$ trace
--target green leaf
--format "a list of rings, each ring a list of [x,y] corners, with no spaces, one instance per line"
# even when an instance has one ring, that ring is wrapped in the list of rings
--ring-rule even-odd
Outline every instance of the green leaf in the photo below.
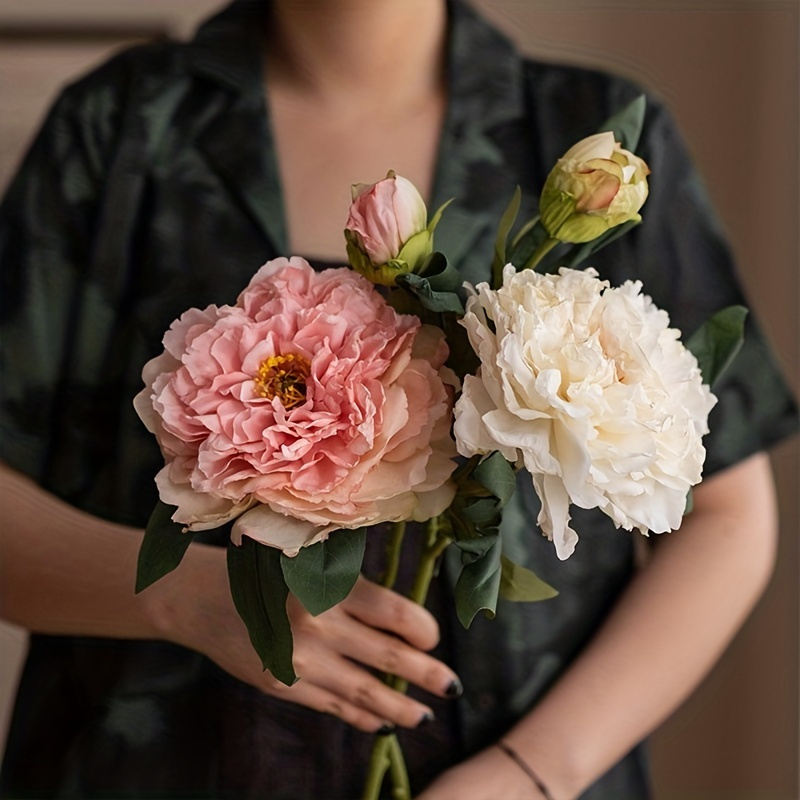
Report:
[[[514,469],[499,451],[495,451],[479,463],[473,474],[474,479],[487,489],[504,504],[511,498],[516,488],[516,481]]]
[[[433,249],[432,234],[427,230],[423,230],[411,237],[402,247],[395,259],[390,260],[387,264],[392,264],[397,263],[406,265],[401,272],[420,272],[424,263],[431,253]]]
[[[462,515],[465,519],[479,526],[492,522],[499,515],[499,505],[498,501],[492,498],[480,498],[470,503],[463,508]]]
[[[460,621],[465,628],[469,627],[478,612],[483,611],[492,619],[495,615],[501,579],[501,547],[499,535],[492,535],[455,543],[462,551],[462,557],[466,560],[455,586],[456,611]]]
[[[281,565],[283,574],[289,589],[312,615],[316,616],[342,601],[349,594],[361,570],[366,544],[366,528],[354,530],[340,530],[335,532],[326,540],[301,549],[297,556],[292,558],[281,555]]]
[[[464,309],[460,299],[457,294],[450,292],[435,292],[427,279],[413,273],[409,273],[395,277],[395,283],[415,295],[426,309],[437,312],[451,312],[463,314]]]
[[[471,563],[485,557],[490,550],[497,545],[497,533],[492,535],[482,536],[461,540],[455,542],[456,547],[462,552],[462,559],[463,563]]]
[[[260,544],[245,536],[240,547],[229,542],[227,553],[228,570],[231,593],[236,609],[247,628],[252,645],[262,661],[263,668],[270,671],[275,678],[288,686],[292,685],[297,678],[292,665],[293,637],[286,609],[288,590],[281,567],[281,553],[278,549]]]
[[[445,256],[435,250],[426,262],[423,275],[430,285],[431,289],[437,292],[456,292],[462,288],[463,278],[457,268],[448,262]]]
[[[600,127],[598,132],[613,131],[616,141],[620,142],[623,148],[633,152],[637,147],[643,126],[646,108],[646,99],[643,93],[622,109],[614,114]]]
[[[683,514],[686,515],[692,513],[694,506],[694,501],[693,492],[691,488],[690,488],[686,495],[685,506]]]
[[[458,323],[459,316],[454,314],[444,314],[439,321],[439,326],[444,330],[450,353],[446,364],[460,376],[476,373],[480,365],[480,360],[470,344],[466,328]]]
[[[744,339],[744,324],[748,311],[744,306],[734,305],[726,308],[716,314],[691,336],[685,346],[697,359],[705,383],[712,386],[733,360],[741,347]]]
[[[500,596],[506,600],[518,602],[532,602],[550,599],[558,595],[558,591],[545,582],[530,570],[514,562],[505,556],[501,556],[501,573]]]
[[[463,541],[470,541],[480,535],[476,528],[475,524],[463,516],[463,508],[457,508],[455,502],[445,513],[451,528],[453,537],[457,545]]]
[[[135,593],[140,592],[176,568],[180,563],[192,539],[190,532],[183,532],[183,526],[170,519],[176,508],[166,504],[159,500],[150,516],[139,551],[138,557]]]
[[[496,535],[502,516],[502,507],[510,499],[516,487],[514,470],[498,451],[481,460],[476,456],[461,465],[454,475],[458,490],[455,498],[445,515],[452,526],[453,536],[462,549],[469,552],[489,540],[484,538]]]
[[[434,233],[435,229],[438,224],[445,209],[453,202],[455,198],[451,198],[444,202],[436,211],[427,226],[427,230],[432,234]]]
[[[491,274],[495,279],[501,276],[502,269],[506,262],[506,253],[508,237],[518,215],[521,203],[521,188],[517,186],[513,195],[499,222],[498,230],[495,243]],[[496,289],[499,286],[492,286]]]

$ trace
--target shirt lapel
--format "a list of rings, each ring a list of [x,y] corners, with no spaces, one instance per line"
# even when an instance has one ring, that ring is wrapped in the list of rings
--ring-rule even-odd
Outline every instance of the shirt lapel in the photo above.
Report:
[[[526,161],[530,152],[529,133],[524,112],[522,60],[507,39],[480,20],[471,9],[457,0],[449,3],[448,78],[448,110],[442,135],[434,184],[434,208],[452,197],[456,200],[448,209],[436,231],[436,249],[443,251],[468,281],[486,280],[488,273],[497,225],[518,184],[522,184],[525,206],[523,213],[533,214],[527,205],[534,193],[524,184],[533,177]]]
[[[187,47],[189,69],[197,77],[211,82],[217,94],[213,101],[218,105],[195,140],[197,148],[220,178],[229,193],[251,218],[270,242],[276,254],[285,254],[289,246],[279,171],[263,87],[263,41],[266,4],[257,0],[238,0],[200,28],[196,37]]]

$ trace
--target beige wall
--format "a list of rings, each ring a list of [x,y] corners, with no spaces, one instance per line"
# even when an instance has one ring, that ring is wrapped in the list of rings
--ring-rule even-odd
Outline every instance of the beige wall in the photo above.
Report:
[[[659,92],[673,108],[730,231],[754,308],[760,315],[797,392],[798,388],[798,301],[800,271],[798,267],[798,3],[761,0],[480,0],[478,4],[529,51],[542,57],[614,69]],[[659,800],[798,800],[798,785],[798,481],[798,439],[774,452],[784,524],[778,569],[770,590],[724,659],[697,694],[655,737],[654,758]],[[184,31],[216,3],[209,0],[0,0],[0,28],[6,23],[96,31],[92,38],[15,40],[0,36],[0,185],[28,134],[58,84],[115,45],[99,29]],[[13,684],[20,634],[7,628],[0,632],[2,678]]]

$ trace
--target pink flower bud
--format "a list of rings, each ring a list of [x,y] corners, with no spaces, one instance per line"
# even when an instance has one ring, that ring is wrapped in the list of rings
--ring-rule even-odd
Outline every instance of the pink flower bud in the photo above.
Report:
[[[390,171],[385,179],[373,184],[357,184],[352,187],[353,200],[345,230],[350,232],[349,238],[374,267],[398,258],[403,246],[414,236],[425,230],[427,225],[427,210],[421,195],[412,183]]]

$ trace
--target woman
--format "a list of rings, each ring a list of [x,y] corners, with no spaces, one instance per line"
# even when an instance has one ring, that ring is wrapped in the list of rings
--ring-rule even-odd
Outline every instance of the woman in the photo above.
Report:
[[[480,620],[466,633],[454,620],[445,564],[428,612],[362,578],[346,602],[316,619],[292,604],[298,684],[287,689],[262,672],[230,600],[220,536],[191,546],[181,568],[137,597],[132,588],[141,530],[154,500],[159,453],[131,408],[143,364],[160,350],[161,333],[185,308],[232,301],[255,269],[269,258],[290,253],[342,264],[348,184],[381,178],[389,167],[413,180],[435,206],[455,196],[437,232],[437,244],[471,282],[486,279],[496,223],[516,183],[530,205],[556,157],[638,93],[624,82],[593,73],[529,63],[463,5],[427,0],[272,0],[238,0],[185,45],[157,44],[122,55],[63,93],[3,205],[0,247],[5,274],[4,321],[9,363],[3,365],[3,482],[9,499],[3,536],[3,615],[35,631],[4,765],[3,790],[8,797],[357,797],[374,731],[398,725],[415,787],[426,800],[520,798],[642,798],[649,792],[638,742],[675,708],[711,666],[760,594],[771,572],[777,528],[765,447],[796,429],[795,409],[756,328],[719,393],[704,480],[680,532],[658,540],[648,567],[634,575],[633,539],[594,514],[575,510],[581,545],[565,564],[534,531],[537,503],[524,479],[504,522],[509,548],[561,591],[558,599],[530,606],[503,605],[495,621]],[[727,253],[669,117],[652,103],[640,152],[654,170],[646,224],[598,257],[594,266],[614,284],[636,276],[678,327],[690,331],[721,307],[741,300]],[[380,685],[368,668],[397,672],[413,684],[409,698]],[[381,540],[371,537],[365,575],[380,571]]]

